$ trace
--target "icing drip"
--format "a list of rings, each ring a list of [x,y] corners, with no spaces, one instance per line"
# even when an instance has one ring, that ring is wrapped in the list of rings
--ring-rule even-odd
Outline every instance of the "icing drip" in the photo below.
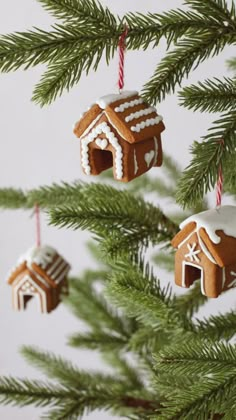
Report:
[[[139,93],[136,91],[123,91],[122,93],[118,94],[112,94],[106,95],[100,98],[96,101],[96,104],[98,104],[100,108],[104,109],[109,105],[120,100],[125,99],[136,95]]]
[[[223,267],[222,270],[222,291],[225,285],[226,277],[225,267]]]
[[[125,117],[125,121],[128,122],[132,121],[133,119],[137,119],[143,116],[145,116],[154,112],[156,112],[156,109],[153,107],[148,107],[150,108],[143,109],[134,113],[132,113]]]
[[[206,211],[200,213],[189,217],[185,221],[180,224],[180,230],[190,222],[195,222],[197,226],[197,231],[201,228],[205,229],[209,237],[213,243],[218,244],[220,243],[221,239],[216,233],[217,230],[223,230],[224,234],[232,237],[236,238],[236,207],[228,205],[220,207],[219,209],[213,209]]]
[[[215,260],[203,242],[200,237],[199,233],[197,232],[196,231],[197,235],[199,244],[203,252],[207,257],[213,264],[217,264]]]
[[[159,124],[162,120],[163,119],[162,116],[156,116],[158,117],[148,119],[139,123],[134,126],[131,126],[131,131],[135,132],[139,132],[143,129],[147,127],[152,126]]]
[[[117,138],[105,121],[94,128],[89,135],[81,140],[82,148],[82,165],[86,174],[88,175],[91,173],[91,169],[89,161],[89,149],[88,145],[100,134],[103,133],[106,135],[107,139],[116,151],[115,159],[116,173],[117,179],[121,179],[123,176],[123,153],[122,148],[119,143]]]
[[[157,137],[154,136],[154,142],[155,150],[155,154],[154,159],[153,166],[156,164],[158,155],[158,142]]]
[[[136,175],[138,171],[138,168],[139,170],[137,159],[136,152],[134,149],[134,174]]]
[[[125,111],[127,109],[143,103],[145,101],[141,98],[137,99],[135,99],[131,101],[125,102],[114,109],[117,113],[121,112],[121,113]]]
[[[236,278],[234,278],[227,286],[227,288],[234,287],[236,286]],[[231,270],[230,275],[235,276],[236,276],[236,274],[233,270],[232,272]]]

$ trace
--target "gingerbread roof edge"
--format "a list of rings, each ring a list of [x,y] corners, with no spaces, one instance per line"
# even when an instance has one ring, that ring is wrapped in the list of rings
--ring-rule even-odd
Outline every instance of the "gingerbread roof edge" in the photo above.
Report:
[[[138,91],[125,91],[119,94],[114,94],[106,95],[98,99],[95,104],[90,107],[88,111],[83,114],[80,120],[76,123],[74,132],[77,137],[86,137],[98,122],[102,118],[106,118],[108,123],[115,128],[124,140],[130,143],[136,143],[155,136],[159,136],[161,132],[165,130],[162,116],[158,115],[156,109],[145,102],[143,98],[139,96]]]
[[[236,244],[236,206],[224,206],[215,209],[211,209],[189,217],[180,224],[180,229],[181,229],[173,239],[172,242],[173,247],[178,248],[190,238],[194,232],[196,232],[203,247],[207,249],[217,264],[222,267],[236,262],[236,256],[234,251]]]

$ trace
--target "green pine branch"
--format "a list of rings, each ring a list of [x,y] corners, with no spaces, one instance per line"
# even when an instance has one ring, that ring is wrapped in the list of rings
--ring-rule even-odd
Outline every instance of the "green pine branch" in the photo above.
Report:
[[[114,381],[114,377],[111,375],[105,375],[99,372],[88,372],[82,371],[73,366],[71,362],[67,361],[48,352],[45,352],[33,347],[22,347],[21,352],[27,362],[39,369],[49,377],[54,380],[59,380],[62,386],[74,387],[78,391],[90,391],[97,390],[97,387],[101,385],[105,387],[114,386],[114,382],[117,387],[120,385],[121,387],[125,384],[119,381],[119,377]]]
[[[127,347],[127,338],[121,337],[123,336],[97,331],[96,332],[78,333],[73,334],[69,337],[68,342],[69,345],[76,348],[82,348],[92,350],[96,350],[102,352],[109,351],[113,352],[116,351],[121,350]]]
[[[55,184],[49,187],[42,187],[36,190],[28,191],[25,195],[25,206],[34,208],[36,202],[42,208],[47,208],[50,214],[51,224],[62,227],[67,227],[75,229],[88,229],[102,240],[104,248],[108,254],[114,255],[129,250],[133,252],[138,250],[140,246],[146,247],[149,243],[155,244],[158,243],[169,243],[171,238],[175,235],[178,230],[178,226],[167,217],[163,213],[158,207],[144,201],[141,197],[133,195],[127,191],[118,190],[108,185],[75,183],[70,185],[66,184],[59,185]],[[6,200],[11,200],[10,208],[18,208],[22,207],[18,199],[18,191],[12,190],[0,189],[0,207],[6,207]]]
[[[135,266],[129,263],[125,264],[123,261],[121,269],[112,272],[110,276],[110,281],[107,286],[105,291],[106,295],[113,304],[124,311],[127,316],[135,318],[140,323],[157,331],[163,328],[177,331],[182,329],[191,330],[191,322],[186,320],[174,310],[174,305],[175,299],[171,294],[169,287],[162,289],[158,281],[150,270],[149,266]]]
[[[98,334],[97,337],[105,332],[118,337],[122,342],[133,330],[133,324],[127,319],[116,311],[103,297],[103,291],[99,293],[97,292],[95,287],[91,283],[87,282],[86,276],[84,279],[72,279],[70,282],[70,294],[64,301],[72,311],[79,319],[84,321],[90,328]]]
[[[236,126],[236,111],[232,111],[223,115],[219,120],[215,121],[214,126],[210,129],[208,134],[204,137],[202,143],[195,142],[191,150],[193,157],[191,162],[184,172],[182,177],[179,183],[176,197],[178,203],[185,207],[190,207],[195,205],[204,198],[204,196],[212,187],[213,189],[218,178],[219,165],[222,164],[224,171],[224,165],[227,158],[231,154],[235,152]]]
[[[158,66],[149,82],[144,87],[142,93],[143,96],[149,103],[154,104],[158,101],[162,101],[166,96],[168,94],[175,91],[176,86],[180,86],[185,76],[188,77],[192,69],[197,67],[202,62],[209,58],[219,54],[223,50],[226,45],[230,45],[236,43],[236,31],[234,28],[230,34],[228,26],[224,28],[220,31],[211,33],[207,30],[200,35],[193,35],[182,40],[177,43],[177,47],[166,55],[162,60]]]
[[[233,71],[235,71],[236,69],[236,58],[233,58],[227,61],[228,65],[228,68]]]
[[[167,41],[168,48],[171,44],[178,44],[177,49],[171,52],[163,59],[153,77],[144,87],[143,94],[151,103],[155,103],[180,84],[183,77],[188,75],[193,66],[197,67],[200,62],[211,56],[218,54],[227,45],[234,44],[236,40],[235,7],[228,8],[224,2],[214,1],[201,2],[198,0],[185,2],[189,7],[188,11],[178,10],[172,10],[161,15],[148,13],[146,16],[138,13],[128,13],[121,19],[113,15],[107,7],[103,7],[97,0],[39,0],[43,7],[57,18],[62,19],[62,23],[53,25],[51,33],[37,28],[31,31],[0,36],[0,70],[6,72],[17,70],[21,67],[25,69],[41,64],[47,64],[48,68],[34,90],[33,99],[41,105],[49,104],[58,96],[78,83],[83,72],[88,73],[90,69],[96,70],[104,54],[108,64],[118,46],[118,41],[123,29],[124,21],[129,27],[127,38],[127,49],[145,49],[150,45],[156,47],[163,36]]]
[[[235,28],[236,24],[235,22],[236,16],[235,5],[233,1],[229,2],[225,0],[207,0],[203,2],[196,0],[185,0],[185,4],[189,5],[192,9],[206,17],[208,16],[212,16],[212,18],[219,22],[223,22],[227,26],[231,26]]]
[[[236,353],[235,346],[218,343],[211,344],[201,340],[188,341],[188,345],[184,344],[165,348],[159,354],[155,356],[157,362],[156,367],[159,373],[160,382],[167,380],[165,387],[165,395],[167,399],[165,406],[160,415],[159,419],[171,419],[176,417],[188,419],[197,418],[211,418],[210,416],[218,413],[222,413],[222,404],[228,401],[230,406],[230,397],[235,392],[236,384]],[[174,387],[168,381],[169,374],[173,379],[171,380],[176,382]],[[158,387],[158,378],[156,380]]]
[[[43,106],[49,104],[55,100],[57,96],[61,96],[64,90],[69,91],[74,85],[78,83],[84,71],[87,75],[91,68],[96,71],[104,52],[108,63],[113,56],[115,44],[111,45],[109,41],[110,37],[110,33],[105,34],[103,33],[96,36],[90,36],[90,34],[84,42],[80,41],[79,46],[68,54],[65,54],[61,57],[55,58],[51,64],[50,63],[47,70],[43,75],[40,82],[35,87],[32,99],[37,103]],[[119,39],[116,36],[116,41]]]
[[[124,19],[129,29],[129,33],[127,39],[127,47],[131,49],[138,49],[142,47],[145,51],[151,43],[153,48],[157,47],[162,37],[166,38],[168,47],[179,39],[185,35],[200,33],[200,34],[207,29],[209,30],[216,31],[222,27],[222,23],[218,22],[209,15],[207,16],[203,16],[199,13],[190,10],[186,11],[177,9],[175,10],[171,10],[163,14],[149,13],[145,15],[141,13],[129,13],[125,15]]]
[[[54,384],[44,383],[41,381],[36,381],[24,379],[22,380],[9,377],[0,377],[0,403],[5,405],[10,404],[14,404],[20,407],[33,404],[37,407],[43,407],[54,404],[55,405],[60,404],[61,401],[65,400],[69,400],[74,397],[75,399],[75,395],[73,391]]]
[[[220,314],[215,316],[211,316],[202,320],[197,320],[197,326],[198,334],[212,340],[219,341],[224,339],[228,341],[234,337],[236,333],[235,329],[236,321],[236,313],[232,311],[224,314]]]
[[[153,205],[144,201],[141,197],[136,197],[126,191],[119,191],[108,185],[91,184],[86,186],[84,190],[83,199],[74,206],[62,206],[50,209],[50,216],[51,224],[62,227],[67,227],[75,229],[87,229],[102,239],[106,249],[113,253],[122,252],[126,249],[137,250],[140,245],[146,246],[150,243],[168,242],[178,230],[177,226],[163,214],[161,210]],[[93,196],[93,200],[89,199]]]
[[[109,26],[113,27],[116,23],[116,20],[114,16],[107,7],[103,7],[99,1],[91,0],[38,0],[46,10],[52,14],[55,18],[61,19],[68,23],[74,22],[76,24],[80,21],[80,25],[88,25],[96,27],[99,22],[99,25],[108,27]]]
[[[169,254],[164,250],[165,251],[160,251],[152,257],[152,260],[159,268],[163,268],[169,272],[174,272],[174,256],[173,252]]]
[[[186,314],[187,316],[192,317],[201,307],[203,305],[208,301],[207,297],[201,293],[201,290],[199,282],[195,282],[193,286],[186,292],[176,298],[175,306],[182,314]]]
[[[118,415],[120,411],[127,414],[134,412],[151,411],[160,406],[159,402],[142,398],[136,392],[131,393],[127,386],[126,381],[121,383],[115,378],[108,384],[97,382],[97,378],[95,378],[95,385],[91,386],[94,379],[91,375],[89,382],[89,387],[80,389],[73,387],[64,387],[39,381],[28,380],[24,379],[0,378],[0,402],[5,405],[9,404],[13,404],[20,407],[32,404],[37,407],[44,407],[48,406],[50,409],[43,418],[52,419],[69,419],[76,420],[85,414],[98,409],[108,410],[114,410]],[[130,393],[124,393],[126,389]],[[105,378],[101,377],[102,381]]]
[[[186,108],[195,110],[199,110],[202,112],[225,112],[230,110],[235,109],[236,99],[236,80],[234,79],[224,78],[222,81],[216,78],[212,80],[206,80],[205,82],[201,82],[197,85],[192,85],[183,89],[180,93],[180,103]]]
[[[52,32],[47,32],[37,28],[32,31],[1,36],[0,43],[0,70],[3,72],[7,72],[14,71],[22,67],[26,70],[31,67],[41,64],[47,63],[52,64],[56,60],[63,60],[83,51],[87,51],[88,53],[90,47],[92,48],[94,42],[98,41],[99,36],[105,47],[105,35],[104,30],[95,34],[88,28],[86,32],[86,27],[82,30],[79,26],[67,25],[55,25]]]
[[[28,208],[27,197],[25,193],[21,190],[20,189],[6,188],[2,188],[4,189],[0,189],[0,207],[3,209],[11,209],[24,208]]]

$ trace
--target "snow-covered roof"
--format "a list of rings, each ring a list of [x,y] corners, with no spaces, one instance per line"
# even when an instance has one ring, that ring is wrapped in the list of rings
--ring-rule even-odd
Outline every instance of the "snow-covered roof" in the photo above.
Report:
[[[230,236],[236,238],[236,206],[226,205],[221,207],[209,210],[193,215],[189,217],[180,224],[180,229],[182,229],[191,222],[195,222],[197,230],[204,228],[210,239],[214,244],[219,244],[221,240],[220,236],[216,234],[216,231],[221,230],[223,231],[225,235]]]
[[[96,103],[101,109],[105,109],[110,104],[120,100],[128,98],[139,94],[138,93],[137,91],[124,91],[118,94],[110,94],[100,97],[96,102]]]
[[[52,263],[53,259],[57,253],[57,251],[53,248],[49,246],[46,245],[38,247],[36,246],[31,247],[28,251],[19,258],[18,263],[19,264],[26,262],[28,266],[34,263],[41,267],[45,269],[48,265],[48,264]]]

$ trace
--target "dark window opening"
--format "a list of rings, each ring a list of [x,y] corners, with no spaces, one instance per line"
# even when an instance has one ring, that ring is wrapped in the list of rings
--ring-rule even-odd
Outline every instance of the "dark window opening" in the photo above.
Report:
[[[92,153],[93,155],[94,165],[96,169],[97,173],[99,173],[109,168],[113,167],[113,155],[111,151],[97,149],[93,149]]]
[[[201,278],[201,268],[195,267],[191,265],[186,264],[185,267],[185,286],[188,287],[192,285],[196,280],[200,280]]]
[[[24,298],[24,309],[25,309],[29,301],[32,299],[32,295],[24,295],[23,300]]]

